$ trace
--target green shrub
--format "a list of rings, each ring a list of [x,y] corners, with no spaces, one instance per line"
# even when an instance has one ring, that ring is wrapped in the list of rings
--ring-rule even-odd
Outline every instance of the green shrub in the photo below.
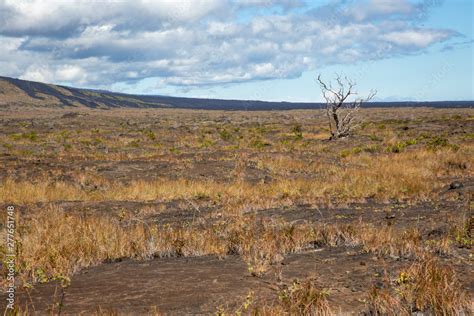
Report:
[[[154,132],[150,130],[146,130],[142,132],[144,133],[144,134],[149,140],[154,141],[156,140],[156,136]]]
[[[23,138],[27,139],[31,141],[37,141],[38,137],[36,132],[32,131],[33,132],[25,133],[23,134]]]
[[[225,129],[220,129],[218,132],[221,139],[225,141],[231,141],[233,138],[232,134],[230,132]]]
[[[398,153],[402,152],[405,148],[406,147],[406,143],[404,142],[396,142],[395,144],[389,145],[387,146],[386,151],[392,153]]]
[[[261,149],[267,146],[271,146],[270,145],[268,142],[264,142],[262,139],[258,138],[251,141],[250,146],[259,149]]]
[[[205,135],[201,135],[199,138],[199,147],[202,148],[207,148],[212,146],[216,143],[215,142],[211,140],[206,138]]]
[[[13,148],[13,145],[12,145],[8,143],[3,143],[2,146],[7,149],[10,150]]]
[[[399,141],[394,144],[390,145],[387,146],[386,151],[388,152],[395,153],[399,153],[403,151],[406,147],[411,146],[417,144],[417,140],[415,139],[409,139],[411,140],[403,141],[405,142]]]
[[[291,131],[297,140],[301,140],[303,138],[302,127],[300,124],[296,124],[298,125],[293,126],[291,130]]]
[[[269,131],[268,130],[266,127],[262,126],[259,126],[255,128],[255,132],[258,134],[263,134]]]
[[[19,133],[10,135],[10,136],[13,140],[26,139],[30,140],[31,141],[37,141],[38,137],[37,133],[33,131],[32,132],[26,133]]]
[[[343,158],[345,158],[349,156],[352,152],[351,150],[344,150],[340,152],[340,156]]]
[[[130,142],[126,145],[129,147],[137,148],[140,147],[140,141],[138,140],[134,140]]]
[[[371,123],[367,122],[363,122],[362,124],[361,122],[360,128],[363,130],[368,127]]]
[[[426,147],[431,150],[436,151],[442,148],[449,148],[453,150],[458,150],[459,146],[450,143],[448,139],[439,136],[435,136],[431,140],[427,142]]]
[[[458,114],[454,114],[456,115],[452,115],[451,119],[455,120],[459,120],[462,119],[462,116]]]
[[[70,132],[66,130],[63,130],[59,133],[61,137],[65,140],[69,138],[70,134]]]

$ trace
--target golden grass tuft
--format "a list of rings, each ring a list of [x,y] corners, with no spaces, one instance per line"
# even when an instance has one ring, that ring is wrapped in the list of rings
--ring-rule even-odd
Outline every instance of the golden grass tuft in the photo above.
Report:
[[[308,167],[307,171],[318,176],[310,178],[304,177],[290,178],[280,177],[269,183],[252,184],[241,181],[226,183],[209,180],[200,181],[186,180],[171,180],[165,179],[149,181],[138,180],[127,183],[99,181],[97,189],[86,189],[80,184],[43,179],[35,182],[23,181],[16,182],[9,178],[0,183],[0,202],[22,204],[40,202],[50,202],[68,200],[101,201],[112,200],[158,200],[189,199],[203,196],[227,203],[244,200],[254,203],[279,206],[285,198],[293,203],[299,200],[322,202],[334,201],[343,202],[357,201],[369,197],[382,201],[390,199],[409,199],[425,200],[434,195],[439,188],[447,183],[439,177],[450,175],[467,176],[466,170],[449,169],[449,166],[473,161],[467,154],[448,150],[434,152],[425,150],[420,150],[394,155],[382,155],[375,157],[365,154],[345,158],[343,164],[314,163]],[[285,174],[294,170],[301,171],[302,165],[295,162],[287,166],[287,172],[283,167],[283,157],[273,161],[263,161],[264,166],[269,164],[270,168],[281,168]]]
[[[218,307],[216,315],[222,316],[227,315],[259,315],[263,316],[284,315],[304,315],[325,316],[334,315],[328,300],[329,291],[321,288],[311,278],[303,280],[295,280],[289,285],[281,285],[276,294],[276,298],[271,302],[259,301],[255,301],[253,291],[249,292],[244,301],[234,312],[228,312],[222,307]]]
[[[389,282],[385,288],[380,288],[374,287],[369,291],[368,298],[368,304],[369,310],[372,314],[395,315],[411,315],[415,312],[419,312],[431,315],[468,315],[473,312],[471,302],[465,292],[464,292],[453,268],[442,263],[437,259],[428,255],[424,255],[420,260],[415,262],[407,271],[402,271],[396,279]]]
[[[216,255],[222,257],[230,254],[239,255],[247,263],[250,274],[257,276],[264,275],[270,266],[282,260],[286,254],[316,247],[361,246],[365,251],[384,256],[395,256],[413,258],[428,252],[439,253],[439,247],[422,241],[418,231],[398,231],[389,227],[381,229],[370,224],[329,224],[291,223],[280,220],[260,219],[250,216],[233,216],[205,227],[184,224],[179,226],[147,224],[138,219],[130,218],[124,221],[106,216],[69,214],[54,206],[44,208],[32,217],[26,217],[21,221],[17,231],[18,245],[17,265],[19,274],[24,282],[44,282],[51,279],[67,277],[85,267],[122,258],[132,258],[143,259],[155,257]],[[455,243],[450,243],[444,247],[452,247]]]
[[[402,285],[400,291],[402,300],[412,304],[414,310],[427,311],[437,315],[451,315],[468,313],[471,307],[468,298],[465,293],[461,290],[462,286],[457,279],[453,268],[443,264],[433,257],[427,257],[412,265],[408,272],[408,281]]]

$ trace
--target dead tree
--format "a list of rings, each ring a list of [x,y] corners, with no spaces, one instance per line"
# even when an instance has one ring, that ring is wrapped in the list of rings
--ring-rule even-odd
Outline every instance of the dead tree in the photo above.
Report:
[[[328,118],[331,135],[330,139],[336,139],[349,136],[354,126],[354,120],[358,111],[364,102],[370,101],[376,94],[376,91],[371,91],[366,98],[352,98],[358,93],[353,90],[356,85],[356,83],[346,77],[343,78],[339,75],[336,76],[336,80],[337,86],[334,88],[332,83],[326,84],[321,78],[320,74],[317,79],[320,85],[324,97],[326,101],[326,113]]]

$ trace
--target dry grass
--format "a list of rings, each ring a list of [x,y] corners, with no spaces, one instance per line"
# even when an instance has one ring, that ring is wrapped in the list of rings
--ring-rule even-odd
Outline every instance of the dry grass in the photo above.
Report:
[[[272,203],[287,199],[295,202],[299,200],[326,202],[333,200],[344,202],[356,201],[369,197],[383,201],[390,198],[427,200],[437,189],[446,184],[440,177],[448,175],[467,176],[473,174],[464,170],[457,170],[448,167],[468,162],[470,166],[474,156],[468,157],[469,151],[455,151],[449,150],[439,151],[420,150],[393,155],[381,155],[375,158],[367,154],[348,157],[341,164],[317,163],[309,166],[307,172],[314,175],[311,179],[303,178],[277,178],[273,182],[253,184],[240,181],[229,183],[222,183],[215,181],[168,180],[144,181],[133,181],[127,184],[100,181],[96,189],[90,190],[79,184],[44,179],[33,182],[29,181],[14,181],[8,178],[0,183],[0,202],[21,204],[70,200],[99,201],[116,200],[158,200],[187,199],[202,196],[209,197],[217,201],[231,202],[242,200],[255,203]],[[287,170],[302,170],[302,163],[293,162],[287,166]],[[285,161],[278,158],[272,168],[284,169],[281,163]],[[273,162],[266,162],[272,166]]]
[[[294,280],[290,285],[281,285],[274,300],[270,302],[255,301],[254,292],[250,291],[241,305],[231,313],[221,306],[217,308],[216,315],[222,316],[227,315],[252,315],[256,316],[289,315],[328,316],[333,314],[328,299],[329,291],[319,287],[313,279],[308,278],[302,281],[298,280]]]
[[[439,253],[441,247],[423,241],[417,231],[398,231],[391,228],[381,228],[368,224],[297,224],[267,219],[258,219],[251,216],[232,217],[205,227],[191,226],[149,225],[138,219],[130,218],[125,222],[105,216],[83,216],[66,213],[53,206],[44,209],[34,216],[22,221],[17,233],[19,240],[17,263],[18,271],[24,283],[45,282],[52,279],[66,278],[85,267],[122,258],[132,258],[143,259],[155,257],[216,255],[223,256],[231,254],[240,255],[248,265],[249,273],[255,276],[263,276],[270,266],[282,260],[286,254],[324,246],[334,247],[343,245],[352,247],[361,246],[366,251],[383,256],[398,256],[408,258],[413,258],[426,252]],[[446,254],[455,243],[449,243],[441,248]]]
[[[145,240],[146,233],[143,226],[136,226],[125,229],[121,227],[111,219],[99,217],[83,217],[72,215],[68,215],[55,207],[51,207],[40,212],[28,222],[24,222],[18,231],[20,241],[17,258],[19,270],[23,276],[25,282],[42,282],[62,276],[68,276],[77,271],[81,268],[96,264],[105,260],[111,260],[124,257],[146,257],[147,252]]]
[[[331,311],[327,299],[328,293],[314,285],[314,284],[311,280],[307,280],[302,283],[296,281],[289,287],[281,292],[280,293],[279,297],[282,306],[285,311],[290,314],[307,315],[330,315]]]
[[[297,315],[320,316],[325,316],[334,315],[327,298],[329,294],[326,290],[319,288],[310,278],[301,282],[296,280],[289,286],[281,290],[278,294],[278,303],[272,305],[254,306],[251,309],[251,314],[268,316],[273,315]]]
[[[414,264],[407,272],[408,276],[407,284],[405,284],[405,288],[401,289],[401,295],[403,300],[407,302],[411,302],[415,310],[428,311],[434,314],[445,315],[468,312],[470,309],[468,298],[465,293],[461,290],[461,286],[452,267],[444,265],[433,258],[428,257]]]
[[[463,291],[454,271],[452,267],[443,264],[433,257],[429,256],[425,256],[416,262],[406,271],[402,271],[396,279],[387,282],[386,287],[381,289],[376,287],[372,288],[369,293],[368,298],[369,311],[373,314],[378,315],[412,315],[413,312],[420,312],[432,315],[468,315],[473,312],[472,303]]]
[[[358,129],[355,137],[347,141],[326,142],[325,121],[307,111],[272,113],[237,113],[164,111],[154,117],[133,112],[103,113],[107,121],[97,114],[63,122],[59,119],[51,129],[47,121],[16,120],[13,127],[3,126],[0,135],[0,154],[15,157],[17,161],[8,160],[10,170],[0,174],[0,203],[20,205],[28,211],[16,220],[20,225],[17,230],[18,245],[17,268],[23,285],[55,279],[64,280],[82,268],[122,258],[143,259],[168,256],[237,255],[247,264],[249,274],[262,277],[288,253],[303,251],[316,247],[351,247],[382,257],[390,257],[416,263],[395,280],[387,279],[385,288],[372,288],[368,303],[373,314],[408,314],[416,310],[434,314],[459,314],[468,310],[467,299],[451,268],[430,257],[440,255],[450,260],[461,251],[472,248],[472,217],[457,224],[448,232],[429,240],[416,228],[397,228],[360,222],[346,224],[292,223],[249,216],[247,212],[303,204],[340,204],[369,200],[384,202],[392,200],[407,200],[411,203],[437,199],[440,188],[453,181],[473,178],[474,148],[467,115],[473,110],[459,110],[463,131],[452,114],[454,110],[407,109],[400,113],[395,110],[365,111],[372,119]],[[108,214],[82,215],[75,211],[68,214],[53,204],[62,201],[155,201],[190,204],[195,201],[205,202],[215,208],[221,222],[175,225],[159,225],[144,222],[130,211],[124,218],[114,218]],[[253,313],[259,315],[291,314],[330,315],[326,292],[309,280],[282,288],[277,304],[253,307]],[[115,182],[115,176],[133,175],[127,168],[119,169],[126,162],[136,162],[138,176]],[[23,163],[34,169],[37,158],[46,170],[35,170],[30,177]],[[199,167],[214,169],[214,161],[220,169],[205,173],[208,178],[201,180]],[[29,212],[38,201],[48,203],[41,211]],[[166,173],[184,176],[178,180],[158,177]],[[146,171],[155,162],[160,165],[160,171]],[[294,127],[301,122],[302,131],[295,133]],[[78,165],[91,169],[71,171]],[[144,207],[141,215],[155,212]],[[4,248],[0,243],[0,255],[3,260]],[[228,172],[230,177],[218,175]],[[88,164],[75,164],[87,160]],[[390,115],[397,119],[387,120]]]
[[[258,266],[266,267],[270,264],[274,263],[279,254],[297,251],[310,241],[307,227],[295,227],[287,223],[278,223],[245,218],[219,223],[205,229],[187,226],[180,227],[149,225],[139,222],[124,224],[108,217],[68,215],[56,207],[49,207],[22,224],[18,231],[19,243],[17,260],[19,273],[24,283],[37,282],[45,282],[52,279],[67,277],[85,267],[120,258],[133,258],[144,259],[159,256],[200,256],[210,254],[222,256],[229,254],[239,254],[247,261],[251,272]]]

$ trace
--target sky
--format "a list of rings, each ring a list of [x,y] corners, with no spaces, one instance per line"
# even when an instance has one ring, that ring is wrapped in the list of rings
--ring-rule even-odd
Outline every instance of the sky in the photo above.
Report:
[[[357,90],[362,96],[372,89],[377,90],[376,101],[474,100],[473,73],[474,53],[473,0],[284,0],[280,1],[262,0],[137,0],[133,1],[121,0],[0,0],[0,75],[42,82],[128,93],[230,99],[317,102],[324,101],[316,79],[319,74],[329,83],[339,73],[357,82]]]

